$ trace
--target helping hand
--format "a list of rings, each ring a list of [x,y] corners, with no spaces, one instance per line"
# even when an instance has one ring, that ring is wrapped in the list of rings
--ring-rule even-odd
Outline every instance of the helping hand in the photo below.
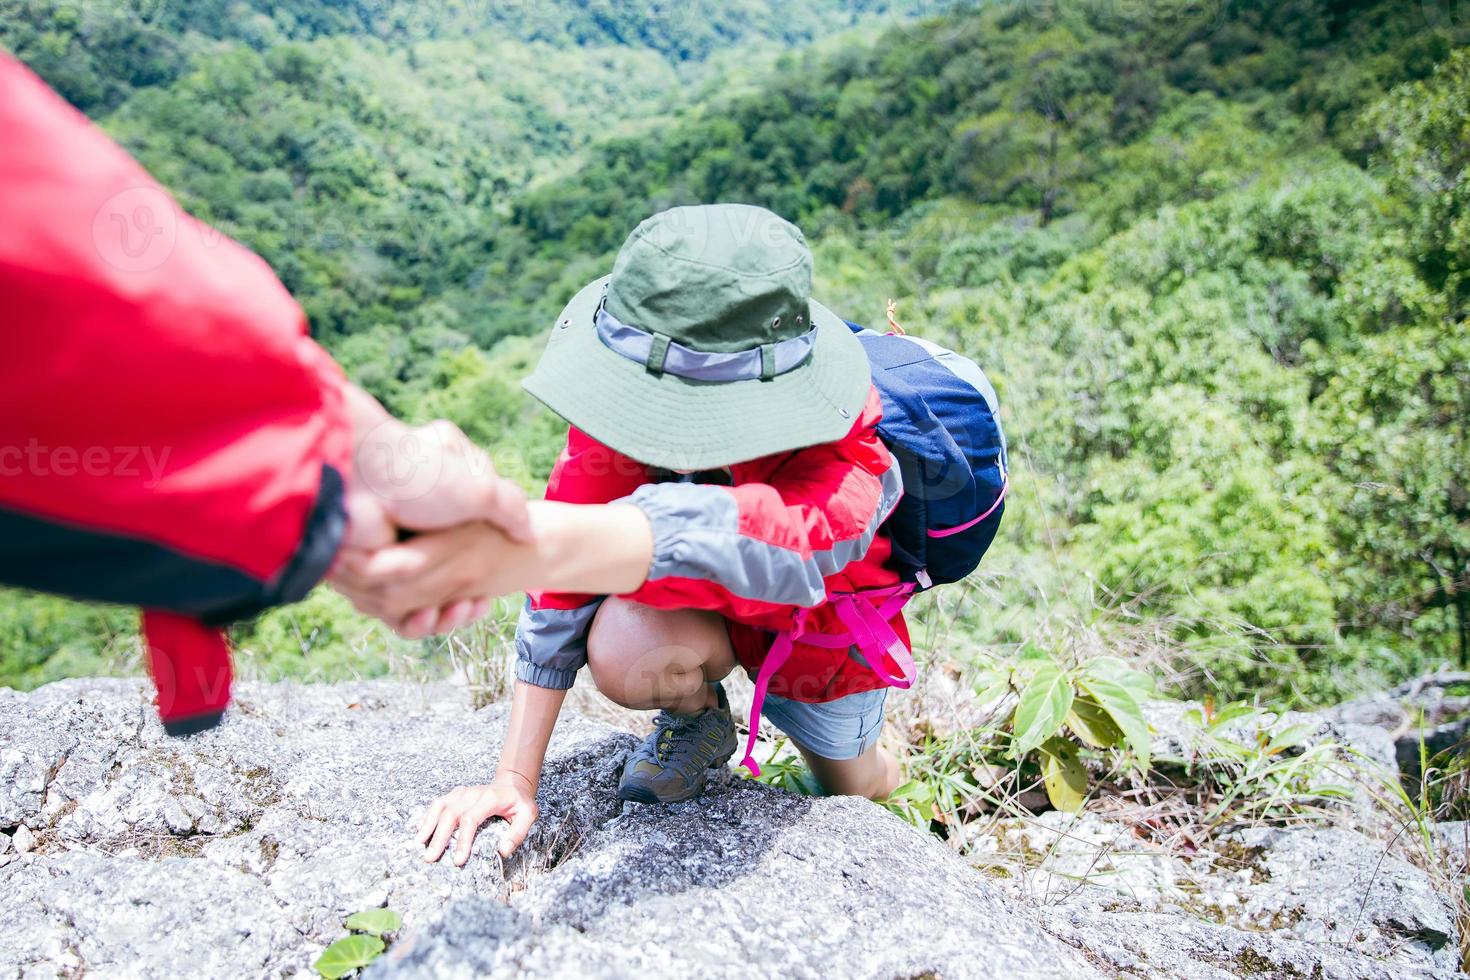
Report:
[[[417,838],[425,847],[424,860],[431,863],[439,860],[447,848],[451,835],[457,836],[453,859],[456,866],[463,866],[468,861],[475,838],[481,826],[493,817],[503,817],[509,824],[498,849],[502,858],[508,858],[523,841],[538,815],[534,786],[524,777],[516,773],[498,773],[491,785],[460,787],[431,803],[420,826]]]
[[[413,428],[388,415],[372,397],[352,385],[344,392],[354,428],[354,467],[347,494],[349,522],[334,569],[327,578],[362,611],[386,617],[375,598],[368,602],[366,584],[350,574],[376,551],[396,543],[400,531],[433,531],[481,521],[496,525],[510,540],[527,541],[532,537],[524,492],[513,482],[497,475],[488,457],[452,423],[442,420]],[[390,625],[418,636],[457,628],[484,616],[491,606],[483,594],[430,595],[420,590],[421,602],[411,610],[400,607]]]
[[[349,599],[359,612],[379,619],[407,638],[417,638],[454,629],[483,616],[490,609],[490,597],[506,591],[495,575],[512,555],[512,546],[504,534],[481,521],[441,531],[421,534],[410,539],[370,551],[352,548],[343,549],[330,576],[333,587]]]
[[[397,529],[416,531],[438,530],[481,519],[495,525],[514,540],[529,541],[531,534],[524,492],[512,481],[499,477],[487,455],[447,419],[414,428],[392,417],[368,393],[351,384],[343,389],[347,412],[353,427],[353,467],[347,495],[350,523],[346,547],[371,548],[392,542]]]
[[[365,432],[358,433],[352,489],[356,495],[374,498],[389,521],[396,527],[416,531],[440,530],[473,521],[485,521],[503,530],[512,540],[529,541],[531,533],[524,492],[512,481],[498,476],[488,456],[451,422],[440,420],[414,428],[385,415]]]

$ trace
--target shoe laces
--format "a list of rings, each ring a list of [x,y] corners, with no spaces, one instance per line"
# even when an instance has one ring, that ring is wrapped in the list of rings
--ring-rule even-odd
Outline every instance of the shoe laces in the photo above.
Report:
[[[661,712],[654,720],[656,737],[654,742],[655,758],[660,762],[666,761],[668,751],[694,740],[697,723],[700,716],[680,716],[667,712]]]

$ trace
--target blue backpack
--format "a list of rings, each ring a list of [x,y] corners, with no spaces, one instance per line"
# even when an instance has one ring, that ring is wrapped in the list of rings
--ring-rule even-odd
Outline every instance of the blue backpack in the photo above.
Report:
[[[892,560],[904,581],[913,581],[917,590],[961,580],[976,568],[998,530],[1008,486],[1007,449],[997,415],[998,404],[994,388],[974,361],[927,341],[901,333],[882,334],[848,322],[866,350],[885,413],[877,431],[899,462],[905,495],[884,526],[892,542]]]
[[[915,663],[906,643],[897,635],[889,622],[914,592],[962,579],[975,569],[996,534],[1008,485],[1005,442],[996,415],[998,408],[994,389],[975,363],[938,345],[904,334],[893,319],[891,304],[888,316],[896,332],[884,335],[847,322],[865,349],[884,410],[878,433],[899,463],[905,493],[883,527],[892,541],[891,560],[902,577],[899,586],[831,596],[844,628],[834,634],[805,628],[806,609],[797,609],[795,626],[779,632],[757,675],[743,764],[757,777],[761,770],[754,758],[760,712],[770,678],[790,656],[796,642],[836,650],[857,649],[862,659],[884,683],[900,688],[910,688],[916,677]]]

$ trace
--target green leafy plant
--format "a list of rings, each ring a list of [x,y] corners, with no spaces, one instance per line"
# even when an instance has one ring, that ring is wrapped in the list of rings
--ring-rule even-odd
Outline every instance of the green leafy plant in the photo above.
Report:
[[[375,908],[354,913],[345,920],[345,925],[351,934],[332,943],[315,962],[314,967],[319,975],[330,980],[338,980],[366,967],[379,957],[388,946],[385,937],[401,928],[402,918],[396,911],[386,908]]]
[[[386,947],[382,939],[373,935],[355,934],[336,941],[323,952],[314,965],[318,973],[329,980],[337,980],[367,966],[383,953]]]
[[[1282,724],[1280,714],[1245,703],[1232,703],[1219,708],[1207,697],[1199,707],[1187,709],[1181,717],[1187,755],[1161,757],[1158,763],[1181,770],[1199,798],[1201,829],[1208,834],[1226,827],[1262,823],[1293,823],[1323,813],[1323,804],[1351,796],[1349,764],[1344,761],[1345,749],[1333,740],[1312,738],[1317,726],[1310,723]]]
[[[394,910],[387,908],[375,908],[354,913],[345,920],[345,925],[350,931],[379,937],[397,931],[402,925],[401,916]]]
[[[822,796],[824,792],[798,753],[781,754],[786,740],[781,738],[773,747],[770,758],[761,764],[761,774],[755,779],[762,783],[800,795]]]
[[[933,741],[905,760],[909,776],[883,803],[888,809],[919,827],[939,830],[944,837],[984,807],[994,810],[1012,810],[1011,802],[978,784],[975,774],[974,747],[967,732],[960,737]]]
[[[930,750],[910,757],[910,778],[896,788],[882,803],[886,808],[916,826],[927,829],[936,823],[949,823],[980,795],[963,762],[954,758],[952,751],[936,743]],[[798,754],[780,754],[784,739],[777,743],[770,758],[761,764],[761,773],[757,781],[794,793],[811,796],[824,796],[822,788]]]
[[[1152,679],[1113,656],[1094,657],[1069,666],[1046,652],[1029,646],[1015,663],[993,665],[984,670],[976,687],[982,702],[1000,701],[1005,706],[994,723],[1007,742],[1006,758],[1017,767],[1030,763],[1038,767],[1050,803],[1058,809],[1073,812],[1080,810],[1088,791],[1089,779],[1083,753],[1090,751],[1123,751],[1141,773],[1149,770],[1152,738],[1140,704],[1153,690]]]
[[[893,791],[883,803],[885,807],[910,823],[922,827],[928,827],[942,815],[936,804],[937,792],[932,782],[922,777],[915,777],[904,782]]]

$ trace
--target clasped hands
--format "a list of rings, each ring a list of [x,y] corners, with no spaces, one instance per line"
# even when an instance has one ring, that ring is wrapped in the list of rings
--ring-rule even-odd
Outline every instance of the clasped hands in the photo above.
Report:
[[[488,456],[452,423],[443,420],[413,427],[391,417],[368,394],[349,386],[346,397],[354,428],[354,460],[346,497],[348,526],[328,581],[361,612],[379,619],[404,637],[417,638],[457,629],[487,614],[494,594],[490,573],[494,563],[510,542],[528,543],[533,535],[524,492],[512,481],[498,475]]]

